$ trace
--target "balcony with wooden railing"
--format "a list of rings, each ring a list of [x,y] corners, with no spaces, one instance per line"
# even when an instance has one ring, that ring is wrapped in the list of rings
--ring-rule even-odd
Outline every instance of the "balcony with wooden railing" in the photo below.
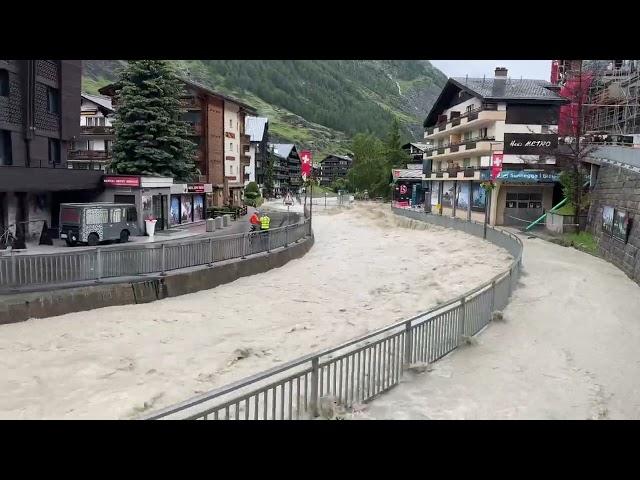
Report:
[[[112,156],[110,151],[84,150],[69,150],[68,153],[68,160],[101,161],[107,161],[111,160]]]
[[[96,126],[80,125],[80,135],[92,135],[107,136],[111,136],[115,135],[114,127],[110,126]]]
[[[201,110],[202,106],[201,107],[201,102],[199,98],[192,96],[188,97],[185,97],[180,99],[180,104],[181,108],[188,110]]]
[[[460,115],[455,115],[438,123],[434,126],[426,128],[424,138],[431,140],[473,128],[477,128],[483,125],[488,124],[506,119],[506,110],[497,110],[497,104],[486,104],[481,107],[466,112]]]

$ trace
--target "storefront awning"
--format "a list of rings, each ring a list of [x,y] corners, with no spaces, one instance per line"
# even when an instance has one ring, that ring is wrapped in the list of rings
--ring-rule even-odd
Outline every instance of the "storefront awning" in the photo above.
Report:
[[[399,180],[410,181],[422,181],[422,171],[414,169],[393,169],[392,171],[393,179],[394,183]]]
[[[559,173],[555,172],[534,171],[516,170],[502,170],[495,179],[503,183],[552,183],[559,182]]]

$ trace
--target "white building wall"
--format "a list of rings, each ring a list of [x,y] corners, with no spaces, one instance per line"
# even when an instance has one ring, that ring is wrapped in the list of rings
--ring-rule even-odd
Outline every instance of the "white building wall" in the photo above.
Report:
[[[249,180],[244,182],[245,186],[250,182],[256,182],[255,173],[256,146],[251,142],[249,150],[250,161],[250,165],[245,167],[245,173],[249,174]]]
[[[448,119],[451,111],[458,111],[461,115],[465,113],[467,106],[472,106],[472,108],[479,108],[482,104],[480,99],[474,97],[474,98],[465,101],[448,109],[444,110],[443,114],[447,114]]]

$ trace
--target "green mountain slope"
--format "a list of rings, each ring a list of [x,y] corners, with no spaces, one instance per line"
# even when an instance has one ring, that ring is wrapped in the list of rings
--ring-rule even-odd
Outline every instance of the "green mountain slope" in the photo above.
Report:
[[[427,61],[363,60],[188,60],[174,62],[181,74],[223,93],[234,96],[255,106],[261,115],[270,117],[272,135],[276,141],[293,142],[322,154],[329,152],[344,153],[347,149],[349,138],[357,132],[369,131],[381,136],[385,134],[393,118],[399,117],[407,140],[422,138],[422,122],[446,81],[446,76]],[[83,89],[94,94],[99,87],[113,80],[123,61],[84,61]]]

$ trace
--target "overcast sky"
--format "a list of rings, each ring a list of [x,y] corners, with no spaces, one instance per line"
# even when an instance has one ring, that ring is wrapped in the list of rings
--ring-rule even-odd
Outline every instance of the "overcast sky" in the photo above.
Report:
[[[508,77],[515,78],[542,79],[548,81],[550,78],[551,60],[430,60],[431,63],[438,68],[449,77],[462,77],[466,76],[480,78],[493,76],[495,68],[499,66],[508,68]]]

